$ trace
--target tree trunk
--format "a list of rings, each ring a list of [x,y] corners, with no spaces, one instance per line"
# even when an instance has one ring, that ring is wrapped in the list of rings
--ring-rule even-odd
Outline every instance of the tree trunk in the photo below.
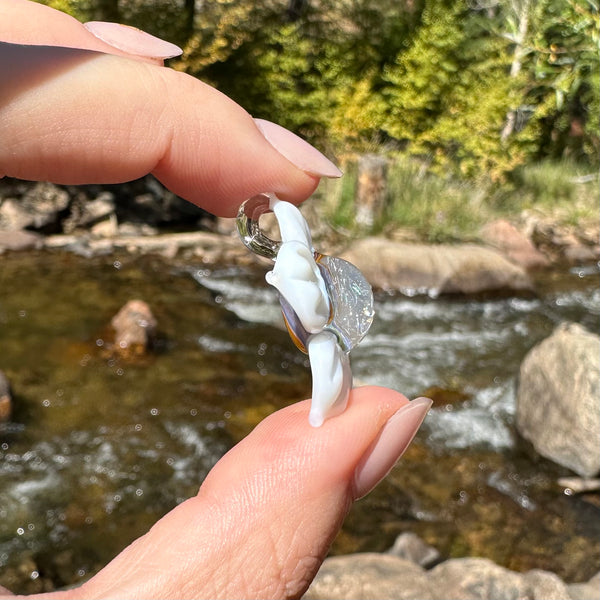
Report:
[[[355,202],[356,206],[356,223],[362,227],[370,228],[381,219],[386,204],[387,190],[387,161],[383,156],[367,154],[360,157],[358,163],[358,171],[357,190]]]
[[[529,12],[531,0],[512,1],[513,8],[518,20],[518,30],[515,37],[515,47],[510,72],[510,77],[515,78],[519,75],[522,66],[522,62],[526,52],[525,43],[529,27]],[[513,109],[507,115],[506,122],[501,134],[501,141],[505,142],[515,129],[517,114],[517,110]]]
[[[289,22],[295,22],[300,19],[304,12],[308,4],[308,0],[289,0],[288,5],[286,12],[286,17]]]
[[[196,0],[185,0],[184,6],[185,14],[185,28],[186,34],[188,39],[193,34],[196,8]]]
[[[93,12],[95,20],[99,20],[113,22],[120,22],[119,0],[97,0],[95,4],[95,8]]]

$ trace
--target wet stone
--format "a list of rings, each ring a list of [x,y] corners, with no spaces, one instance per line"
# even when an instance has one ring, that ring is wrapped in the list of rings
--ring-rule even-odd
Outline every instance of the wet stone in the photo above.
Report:
[[[4,251],[18,251],[41,248],[43,244],[43,239],[40,235],[33,232],[16,230],[14,231],[8,231],[0,230],[0,254]]]
[[[392,547],[387,552],[387,553],[415,563],[424,568],[428,568],[440,561],[441,556],[438,550],[424,542],[419,536],[411,532],[404,532],[397,537]]]
[[[145,354],[150,348],[155,337],[157,324],[156,320],[148,304],[144,301],[135,299],[128,301],[112,319],[111,324],[115,331],[113,352],[125,356],[133,356]]]
[[[12,413],[12,399],[9,381],[5,374],[0,369],[0,424],[9,421]]]
[[[574,322],[565,322],[558,326],[552,334],[531,349],[521,364],[517,396],[516,426],[521,435],[530,442],[541,455],[571,469],[580,476],[588,478],[595,477],[600,471],[600,458],[597,451],[597,441],[600,434],[600,369],[598,365],[598,357],[600,349],[600,337]]]

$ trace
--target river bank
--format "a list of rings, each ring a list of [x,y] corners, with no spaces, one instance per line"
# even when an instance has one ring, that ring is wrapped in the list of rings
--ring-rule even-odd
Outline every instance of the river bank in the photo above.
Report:
[[[0,252],[42,248],[68,250],[86,257],[121,251],[159,254],[170,259],[180,253],[187,257],[197,257],[207,264],[251,264],[252,260],[243,246],[238,243],[233,219],[217,219],[169,192],[150,176],[130,183],[111,186],[61,186],[7,179],[0,180]],[[475,239],[458,240],[452,245],[424,244],[415,233],[402,229],[390,231],[369,241],[370,233],[340,231],[328,225],[315,202],[307,202],[302,208],[321,252],[344,255],[362,269],[375,287],[412,295],[416,293],[478,293],[490,290],[524,291],[531,287],[526,272],[540,269],[590,265],[600,261],[600,227],[597,219],[567,224],[556,216],[527,210],[510,221],[504,218],[498,218],[485,224]],[[383,271],[379,255],[386,254],[387,269]],[[487,280],[474,285],[483,273]]]

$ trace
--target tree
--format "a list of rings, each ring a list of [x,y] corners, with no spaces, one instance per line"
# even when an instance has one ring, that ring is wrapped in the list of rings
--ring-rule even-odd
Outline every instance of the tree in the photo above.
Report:
[[[392,137],[405,142],[415,141],[423,132],[428,130],[445,108],[446,100],[454,84],[460,65],[458,50],[465,40],[465,33],[461,25],[461,17],[466,8],[462,2],[448,4],[439,0],[428,0],[423,11],[421,23],[407,49],[398,53],[395,64],[385,69],[383,75],[386,85],[383,92],[388,104],[388,112],[384,128]]]
[[[599,46],[600,18],[597,0],[555,0],[548,3],[548,9],[536,32],[532,43],[534,50],[531,56],[531,70],[535,77],[526,99],[536,106],[541,129],[539,154],[557,157],[566,153],[575,159],[583,159],[594,166],[598,165],[600,122],[600,75]]]
[[[514,96],[517,103],[509,111],[502,136],[505,141],[525,127],[531,129],[537,141],[533,156],[558,158],[566,154],[597,165],[600,147],[598,141],[600,105],[599,100],[600,91],[598,49],[598,37],[600,26],[597,0],[486,0],[492,2],[498,15],[489,30],[511,42],[513,55],[510,77],[521,79],[518,85],[520,94]]]
[[[490,36],[484,22],[490,15],[483,16],[463,2],[446,2],[439,0],[427,0],[419,27],[406,50],[398,55],[395,65],[388,68],[384,74],[387,85],[384,92],[389,104],[383,128],[394,138],[399,141],[409,154],[421,156],[431,163],[433,168],[453,169],[464,176],[475,177],[485,174],[499,180],[524,158],[516,144],[507,145],[501,143],[501,131],[515,95],[515,85],[509,76],[510,55],[508,43],[502,39]]]
[[[531,6],[531,0],[509,0],[512,14],[516,18],[507,20],[509,24],[513,24],[509,39],[514,43],[513,58],[511,64],[509,76],[512,78],[516,78],[520,75],[523,61],[528,51],[526,44],[529,28],[529,22]],[[518,114],[516,109],[514,108],[509,111],[506,119],[506,123],[502,131],[501,137],[502,141],[506,141],[508,137],[514,133]]]

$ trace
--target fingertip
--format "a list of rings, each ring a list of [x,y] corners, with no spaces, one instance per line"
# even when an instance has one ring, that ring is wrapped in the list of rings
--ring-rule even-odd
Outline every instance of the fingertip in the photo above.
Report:
[[[183,51],[176,45],[161,39],[137,28],[116,23],[101,21],[90,21],[83,24],[86,30],[105,43],[129,55],[138,56],[163,60],[181,55]]]
[[[311,196],[319,184],[320,176],[301,169],[282,154],[266,139],[249,114],[239,105],[216,90],[185,74],[165,69],[162,74],[169,81],[176,78],[166,89],[173,95],[170,103],[172,130],[169,146],[152,172],[172,191],[218,216],[234,217],[245,200],[261,193],[273,192],[281,199],[297,205]]]
[[[259,130],[268,142],[281,154],[299,169],[313,175],[320,177],[338,178],[342,176],[341,170],[322,153],[296,134],[275,123],[262,119],[254,119],[255,123]]]

